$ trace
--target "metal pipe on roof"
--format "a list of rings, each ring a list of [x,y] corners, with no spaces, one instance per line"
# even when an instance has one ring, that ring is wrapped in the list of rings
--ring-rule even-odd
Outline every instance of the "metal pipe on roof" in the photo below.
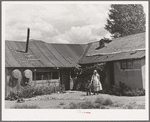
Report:
[[[30,28],[28,28],[27,31],[27,40],[26,45],[26,49],[25,53],[29,52],[28,51],[29,40],[30,32]]]

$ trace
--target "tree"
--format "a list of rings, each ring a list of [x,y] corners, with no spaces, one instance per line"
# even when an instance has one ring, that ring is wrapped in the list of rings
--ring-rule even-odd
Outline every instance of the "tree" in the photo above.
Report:
[[[112,35],[112,37],[116,38],[138,33],[143,32],[145,32],[145,14],[143,8],[144,7],[140,4],[113,4],[112,3],[111,8],[109,11],[110,13],[108,14],[109,18],[108,20],[107,18],[107,24],[105,25],[105,29],[109,31]]]

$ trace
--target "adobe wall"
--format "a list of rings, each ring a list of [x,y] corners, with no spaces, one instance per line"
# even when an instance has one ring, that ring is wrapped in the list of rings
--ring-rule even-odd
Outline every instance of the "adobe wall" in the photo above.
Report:
[[[142,75],[143,87],[145,90],[145,58],[142,58],[141,61],[141,65]]]
[[[60,72],[60,77],[59,79],[43,80],[34,80],[34,76],[31,80],[32,80],[31,82],[31,86],[35,87],[46,86],[52,85],[57,86],[61,85],[59,84],[61,83],[65,84],[65,86],[66,88],[64,89],[69,89],[70,82],[69,81],[69,71],[71,70],[67,69],[62,69],[60,70],[58,69],[56,70]],[[24,89],[25,87],[21,85],[20,86],[20,82],[22,82],[23,78],[21,78],[17,80],[18,84],[13,87],[11,87],[8,85],[10,81],[11,80],[9,79],[14,80],[16,79],[11,79],[12,71],[16,69],[18,69],[21,73],[23,75],[24,70],[28,69],[26,68],[5,68],[6,71],[5,76],[5,95],[6,97],[9,93],[10,95],[10,92],[17,92]],[[50,69],[39,68],[35,71],[40,72],[47,72],[49,71],[50,73],[51,69]],[[31,73],[34,73],[34,69],[32,69],[28,68],[33,72]],[[52,71],[54,71],[53,69]]]
[[[114,81],[115,85],[119,85],[119,81],[120,82],[124,83],[131,88],[146,88],[144,87],[143,86],[143,82],[142,82],[144,78],[144,76],[142,79],[142,72],[141,68],[139,69],[128,69],[122,70],[120,64],[120,63],[121,62],[117,61],[115,62],[114,63]],[[143,61],[141,61],[141,59],[137,59],[133,61],[133,67],[135,68],[140,66],[140,68],[142,63],[143,65]],[[143,68],[144,70],[144,67]],[[144,75],[144,72],[143,73]]]
[[[104,82],[103,87],[106,89],[110,87],[110,74],[109,67],[107,67],[106,72],[105,70],[106,76]]]

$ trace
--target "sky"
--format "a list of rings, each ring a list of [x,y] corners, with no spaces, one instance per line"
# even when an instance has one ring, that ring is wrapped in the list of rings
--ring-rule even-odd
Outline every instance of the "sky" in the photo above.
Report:
[[[95,41],[99,41],[102,37],[110,38],[110,33],[104,29],[105,23],[106,25],[106,19],[108,18],[108,14],[110,7],[110,3],[104,4],[102,2],[92,3],[85,2],[80,3],[80,2],[73,3],[65,2],[67,3],[57,2],[58,3],[46,2],[47,3],[41,2],[42,3],[34,2],[24,2],[26,3],[20,2],[7,2],[4,6],[4,11],[5,33],[5,40],[22,41],[26,41],[27,35],[27,29],[29,26],[30,30],[30,39],[41,40],[50,43],[70,43],[74,44],[76,43],[83,44]]]

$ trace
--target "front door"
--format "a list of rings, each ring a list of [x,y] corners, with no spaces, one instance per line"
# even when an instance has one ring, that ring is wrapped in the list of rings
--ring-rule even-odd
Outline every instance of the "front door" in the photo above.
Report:
[[[70,75],[69,70],[65,69],[67,70],[62,70],[61,73],[62,84],[66,85],[65,86],[65,90],[69,90],[70,88],[70,82],[69,77]]]

